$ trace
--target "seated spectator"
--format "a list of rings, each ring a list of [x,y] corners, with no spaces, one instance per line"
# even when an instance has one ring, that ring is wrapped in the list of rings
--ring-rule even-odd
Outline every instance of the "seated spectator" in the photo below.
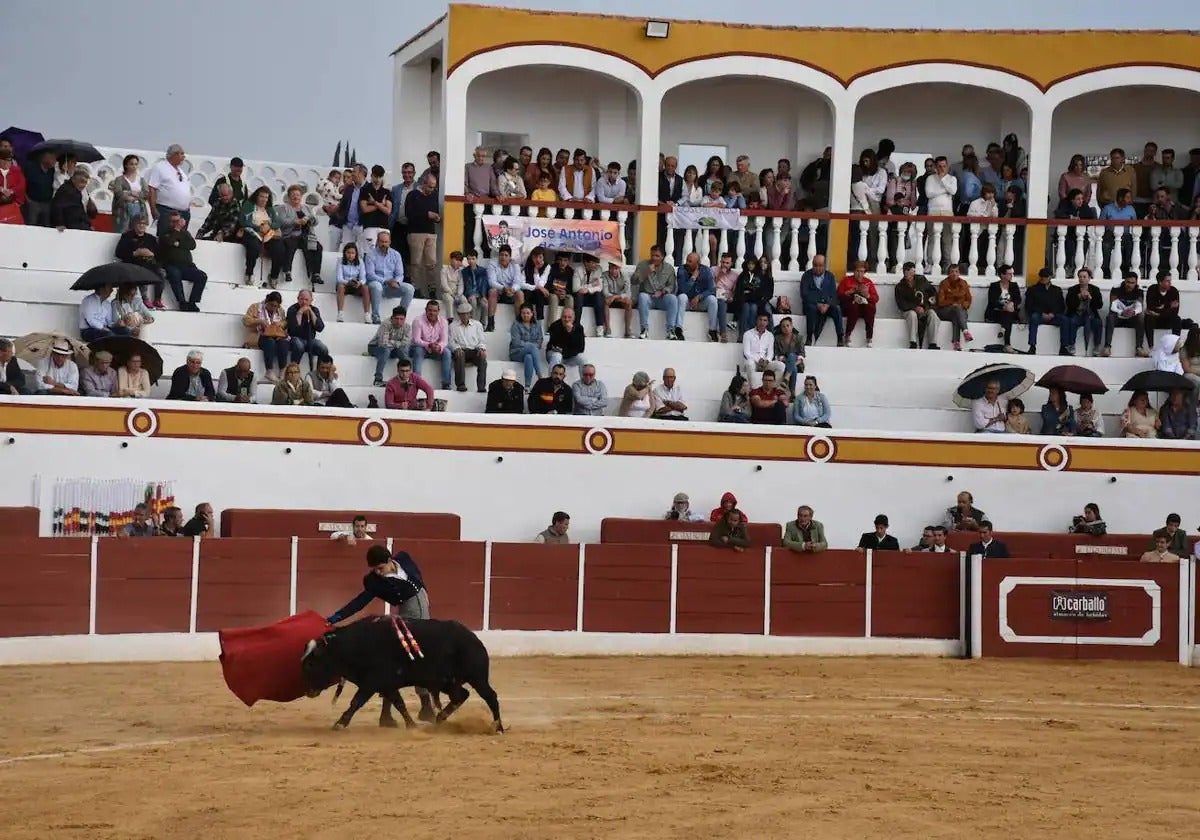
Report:
[[[348,242],[344,247],[342,252],[343,256],[337,267],[336,277],[337,321],[344,322],[344,304],[347,293],[360,295],[363,304],[364,322],[372,323],[370,290],[366,281],[364,264],[359,257],[357,244]]]
[[[574,409],[572,389],[565,384],[566,368],[561,364],[556,364],[551,367],[549,376],[538,380],[529,392],[528,401],[529,414],[548,414],[565,415],[572,414]]]
[[[981,523],[986,519],[986,514],[973,506],[973,495],[967,491],[963,491],[957,494],[955,506],[945,509],[944,524],[948,531],[978,531]]]
[[[26,376],[14,354],[14,346],[12,340],[5,338],[0,338],[0,395],[26,395],[30,393],[26,380]]]
[[[1190,329],[1194,324],[1189,320],[1180,318],[1180,303],[1179,290],[1172,286],[1172,275],[1170,270],[1160,270],[1156,276],[1156,283],[1147,289],[1145,295],[1145,331],[1147,347],[1155,347],[1154,330],[1158,328],[1170,330],[1177,337],[1184,328]]]
[[[798,385],[798,374],[805,370],[805,347],[803,339],[795,329],[790,316],[784,316],[780,321],[775,331],[773,355],[775,361],[783,364],[785,372],[782,384],[790,393],[794,393]]]
[[[410,305],[415,294],[415,286],[405,281],[404,269],[400,253],[391,247],[391,233],[386,230],[380,230],[376,236],[375,245],[364,252],[363,259],[364,273],[371,301],[370,323],[380,324],[380,308],[383,298],[399,299],[399,305],[407,309]],[[364,323],[368,319],[364,313]]]
[[[838,303],[837,292],[837,282],[832,272],[826,270],[825,256],[817,253],[812,260],[812,266],[801,275],[800,286],[801,301],[806,324],[806,344],[811,347],[819,338],[827,319],[832,319],[836,333],[838,346],[844,346],[844,331],[841,310]]]
[[[914,548],[913,551],[923,551],[929,553],[954,553],[952,549],[946,544],[947,536],[947,529],[941,525],[929,526],[931,533],[931,539],[925,548]]]
[[[506,414],[523,414],[525,406],[525,392],[516,382],[516,373],[510,369],[505,369],[498,380],[492,382],[489,386],[485,409],[485,413]]]
[[[216,392],[216,401],[249,404],[255,402],[255,394],[256,378],[249,358],[242,357],[232,366],[223,370],[219,376]]]
[[[534,542],[542,544],[570,544],[568,534],[570,519],[568,513],[558,511],[553,514],[551,526],[541,532],[534,538]]]
[[[1103,305],[1103,295],[1101,290],[1091,286],[1091,271],[1087,268],[1080,268],[1077,273],[1078,283],[1067,291],[1065,301],[1066,328],[1069,333],[1069,349],[1074,354],[1079,330],[1084,329],[1084,355],[1088,355],[1089,345],[1092,356],[1100,356],[1103,344],[1104,322],[1101,312]]]
[[[663,381],[653,388],[653,400],[655,408],[651,416],[656,419],[663,419],[675,421],[688,421],[686,416],[687,406],[683,399],[682,388],[676,384],[676,374],[674,368],[666,368],[663,372]]]
[[[544,293],[549,306],[549,321],[557,321],[564,307],[577,311],[575,302],[571,292],[572,285],[574,278],[574,269],[571,264],[571,254],[566,251],[558,251],[549,269],[544,287]]]
[[[1143,309],[1143,294],[1138,284],[1138,273],[1130,271],[1124,273],[1122,283],[1111,288],[1109,299],[1109,311],[1105,320],[1105,345],[1101,355],[1105,357],[1111,356],[1111,350],[1113,334],[1116,327],[1129,327],[1135,329],[1135,352],[1138,357],[1145,357],[1149,355],[1149,351],[1143,347],[1145,331],[1145,317]]]
[[[1077,436],[1086,437],[1103,437],[1103,418],[1100,412],[1095,408],[1093,396],[1089,394],[1081,394],[1079,398],[1079,406],[1075,409],[1076,429]]]
[[[242,224],[242,201],[235,195],[231,186],[227,183],[217,185],[217,201],[211,205],[209,212],[195,236],[200,240],[233,243],[241,243],[245,234]]]
[[[1157,411],[1149,405],[1148,393],[1144,391],[1135,391],[1130,398],[1128,405],[1121,416],[1121,430],[1124,437],[1131,438],[1156,438],[1161,425]]]
[[[787,421],[787,411],[790,400],[790,396],[787,391],[776,384],[776,373],[771,370],[765,370],[762,375],[762,386],[750,392],[751,422],[757,424],[765,424],[784,425]]]
[[[81,230],[93,230],[91,220],[95,218],[98,212],[96,207],[87,192],[87,186],[91,176],[85,166],[76,166],[69,179],[58,186],[53,196],[50,209],[51,224],[61,232],[66,229]]]
[[[699,256],[695,251],[687,255],[683,264],[676,271],[676,289],[679,307],[678,312],[693,311],[703,311],[707,313],[710,340],[715,342],[721,339],[722,326],[726,318],[726,303],[724,299],[718,299],[711,270],[708,266],[701,265]]]
[[[132,521],[119,532],[118,537],[135,537],[140,538],[156,536],[158,532],[148,505],[144,503],[140,503],[135,506],[132,517]]]
[[[1044,435],[1075,436],[1077,427],[1073,409],[1069,404],[1062,389],[1051,386],[1048,390],[1048,398],[1041,410],[1042,427],[1040,433]]]
[[[747,526],[742,520],[740,512],[735,509],[726,512],[712,527],[709,539],[709,545],[720,548],[731,548],[735,551],[741,551],[750,546]]]
[[[284,203],[275,207],[283,247],[280,251],[281,269],[286,282],[291,282],[294,257],[297,250],[302,252],[308,279],[314,287],[323,283],[320,274],[323,249],[316,231],[317,220],[315,214],[304,204],[302,188],[298,185],[288,186]]]
[[[243,346],[247,349],[257,348],[263,352],[266,369],[266,380],[275,383],[279,381],[282,371],[288,363],[291,346],[287,332],[287,316],[282,306],[282,295],[277,291],[269,291],[263,301],[251,305],[243,316],[243,324],[246,329]]]
[[[984,395],[972,401],[971,406],[973,422],[976,432],[991,433],[1006,433],[1006,423],[1008,411],[1008,401],[1000,396],[1000,386],[998,381],[989,381],[985,386]]]
[[[524,278],[522,288],[527,291],[527,300],[534,306],[536,319],[540,322],[544,320],[546,307],[551,303],[552,295],[547,287],[550,275],[551,267],[547,262],[547,254],[545,249],[539,246],[534,248],[530,253],[524,264],[523,273]]]
[[[113,355],[106,351],[96,351],[91,354],[91,365],[82,372],[80,389],[83,396],[108,398],[115,396],[117,381],[116,373],[111,366]]]
[[[910,261],[903,264],[901,281],[894,286],[895,302],[906,324],[909,337],[909,349],[918,349],[925,343],[928,349],[940,349],[937,343],[937,333],[940,326],[940,321],[937,315],[937,291],[924,275],[917,275],[915,263]]]
[[[215,391],[211,374],[203,365],[203,354],[198,350],[193,349],[188,352],[185,365],[178,367],[172,374],[171,385],[167,400],[175,400],[206,402],[215,401]]]
[[[147,220],[145,216],[138,216],[131,221],[130,226],[121,236],[117,244],[115,254],[120,261],[139,266],[148,270],[158,277],[165,277],[165,272],[157,260],[158,240],[151,234],[147,233]],[[162,297],[164,283],[160,280],[142,286],[141,295],[146,306],[158,309],[165,309]]]
[[[270,189],[264,185],[259,187],[242,206],[241,224],[243,232],[242,241],[245,252],[245,285],[252,285],[254,270],[260,255],[265,252],[272,262],[268,279],[261,287],[274,289],[283,264],[285,247],[282,241],[280,226]]]
[[[146,398],[150,396],[151,385],[148,372],[143,369],[141,356],[133,353],[126,361],[125,365],[116,371],[115,389],[111,396],[129,398]]]
[[[1103,536],[1107,533],[1106,525],[1102,518],[1097,504],[1091,502],[1086,504],[1082,515],[1073,516],[1069,533]]]
[[[846,319],[844,340],[846,346],[850,346],[851,335],[859,319],[864,321],[866,333],[866,347],[872,347],[876,307],[880,297],[872,279],[866,275],[867,264],[861,260],[855,263],[853,273],[846,276],[838,286],[838,300]]]
[[[1168,539],[1164,536],[1156,536],[1154,540],[1154,548],[1140,556],[1140,562],[1159,563],[1169,563],[1176,564],[1180,563],[1180,556],[1168,550]]]
[[[820,390],[816,377],[806,375],[802,390],[797,393],[793,412],[795,421],[797,425],[819,428],[831,428],[831,407],[829,401]]]
[[[286,365],[282,379],[274,387],[271,401],[271,405],[313,406],[315,402],[313,391],[308,381],[302,379],[299,363],[291,362]]]
[[[590,305],[593,311],[596,337],[605,337],[606,315],[604,289],[604,274],[599,265],[598,256],[589,253],[583,256],[581,265],[573,269],[570,287],[574,304],[575,321],[582,325],[581,315],[585,305]]]
[[[972,299],[971,289],[966,280],[962,278],[960,267],[955,264],[948,267],[946,276],[939,286],[938,293],[938,318],[943,321],[949,321],[952,325],[952,346],[954,350],[961,350],[961,339],[965,339],[969,344],[974,339],[968,328],[968,315]]]
[[[79,396],[80,374],[78,367],[71,357],[73,354],[71,346],[65,342],[56,341],[52,346],[50,355],[39,363],[36,370],[37,393],[43,395]]]
[[[487,270],[478,264],[478,253],[473,249],[467,249],[464,257],[466,264],[461,270],[464,297],[472,307],[472,317],[485,325],[485,332],[494,331],[494,310],[490,305],[488,297],[489,287]],[[488,323],[492,324],[491,328],[486,327]]]
[[[754,373],[771,372],[775,381],[779,380],[786,371],[786,363],[775,358],[775,335],[768,329],[771,317],[768,313],[762,313],[757,316],[754,326],[742,335],[742,354],[741,371],[746,380],[752,380]]]
[[[298,363],[304,355],[308,354],[310,371],[314,368],[316,360],[329,354],[328,347],[316,336],[323,331],[325,326],[318,307],[313,305],[313,293],[308,290],[302,290],[298,293],[297,302],[287,309],[286,322],[291,361]]]
[[[653,384],[645,372],[639,371],[632,376],[631,384],[625,388],[619,409],[618,415],[624,417],[647,418],[651,416],[654,409]]]
[[[741,522],[745,524],[749,523],[748,517],[741,511],[737,507],[738,501],[735,495],[728,491],[721,496],[719,505],[710,511],[709,521],[715,523],[719,521],[727,514],[735,511],[739,514]]]
[[[97,288],[81,301],[79,312],[79,326],[81,338],[87,343],[116,335],[126,336],[131,334],[130,329],[117,323],[112,303],[109,299],[114,291],[112,285],[104,285]]]
[[[1194,440],[1196,435],[1196,411],[1187,398],[1186,392],[1178,388],[1171,391],[1167,402],[1160,411],[1160,437],[1165,439],[1178,440]]]
[[[412,362],[406,358],[401,358],[397,364],[397,376],[388,381],[385,392],[385,408],[397,410],[416,410],[433,411],[435,392],[430,384],[414,371]],[[424,405],[420,401],[419,394],[424,394]]]
[[[193,537],[208,537],[214,534],[214,519],[212,506],[208,503],[200,503],[195,508],[193,517],[185,524],[181,530],[182,536]]]
[[[534,317],[534,309],[532,304],[522,304],[518,310],[518,316],[510,328],[509,360],[523,363],[526,389],[531,388],[535,378],[541,377],[541,347],[543,336],[541,327]]]
[[[457,317],[449,327],[449,342],[456,389],[460,392],[467,392],[465,367],[473,364],[476,368],[476,385],[478,393],[485,393],[487,380],[487,359],[486,340],[483,324],[471,318],[472,304],[461,298],[457,308]]]
[[[700,513],[690,508],[690,499],[687,493],[681,492],[674,495],[671,508],[667,511],[664,519],[673,521],[696,522],[705,521],[705,517]]]
[[[751,423],[751,408],[749,399],[751,390],[749,380],[739,374],[735,374],[732,378],[729,386],[722,395],[718,416],[718,422]]]
[[[167,228],[159,236],[159,260],[164,270],[169,285],[181,311],[197,312],[207,281],[207,274],[195,266],[192,254],[196,247],[195,240],[187,229],[185,217],[175,212],[170,212]],[[190,294],[185,297],[183,285],[184,280],[192,284]]]
[[[154,318],[140,294],[137,285],[128,282],[118,287],[113,305],[113,314],[116,324],[129,330],[129,334],[138,337],[143,326],[154,323]]]
[[[684,340],[679,313],[675,273],[666,261],[662,246],[655,245],[650,248],[650,258],[637,263],[630,285],[636,288],[641,329],[639,338],[648,339],[647,329],[650,309],[666,311],[666,325],[667,339]]]
[[[899,551],[899,543],[895,537],[887,533],[889,525],[889,518],[884,514],[878,514],[874,520],[874,531],[862,533],[858,545],[858,549],[886,550]]]
[[[160,536],[177,538],[185,536],[183,532],[183,518],[181,509],[176,506],[170,506],[163,511],[157,535]]]
[[[790,550],[801,553],[817,553],[827,550],[828,544],[825,534],[823,523],[813,518],[813,509],[806,505],[798,506],[796,519],[786,524],[782,544]]]
[[[512,303],[519,321],[521,315],[520,311],[525,304],[525,294],[534,290],[535,286],[526,283],[523,268],[511,260],[511,247],[503,244],[496,252],[496,258],[489,263],[487,268],[489,285],[488,298],[489,319],[486,329],[490,331],[494,330],[494,314],[499,303]],[[534,312],[531,305],[531,314]]]
[[[1030,428],[1025,413],[1025,406],[1022,400],[1018,398],[1014,398],[1008,401],[1008,408],[1005,423],[1005,432],[1012,434],[1030,434]]]
[[[1014,353],[1018,352],[1012,345],[1012,328],[1020,319],[1022,296],[1020,286],[1013,281],[1014,270],[1012,266],[1006,264],[999,267],[999,279],[989,285],[987,304],[984,317],[986,322],[998,324],[1002,330],[1001,336],[1005,352]]]
[[[1149,545],[1153,548],[1158,538],[1165,538],[1168,544],[1165,549],[1181,557],[1188,555],[1187,542],[1187,533],[1180,528],[1182,518],[1176,513],[1170,513],[1166,518],[1164,526],[1155,530],[1152,534]]]
[[[1184,372],[1181,355],[1185,340],[1176,335],[1168,333],[1160,337],[1151,355],[1152,370],[1174,373],[1182,375]]]
[[[337,370],[332,359],[328,355],[324,355],[319,358],[316,368],[307,374],[305,381],[311,390],[314,404],[318,406],[345,408],[354,408],[345,392],[340,386]]]
[[[583,354],[586,339],[583,328],[575,323],[575,314],[572,308],[562,308],[560,319],[551,323],[547,332],[546,357],[550,366],[561,365],[580,367],[587,362]]]
[[[986,520],[981,520],[978,525],[979,540],[968,547],[968,556],[980,555],[985,558],[1008,558],[1010,555],[1006,544],[1001,541],[994,539],[992,523]]]
[[[774,294],[774,283],[769,261],[749,258],[744,261],[743,269],[738,278],[734,297],[738,313],[738,329],[743,334],[753,328],[759,315],[765,314],[769,317],[772,313],[771,300]]]
[[[123,234],[132,228],[132,222],[139,218],[146,219],[149,213],[148,203],[149,191],[147,183],[138,173],[140,158],[135,154],[126,154],[122,162],[122,174],[114,177],[108,186],[112,195],[111,210],[114,233]]]
[[[608,398],[607,391],[604,383],[596,379],[594,366],[590,364],[584,364],[580,370],[580,379],[572,386],[573,408],[573,414],[580,415],[602,416],[606,413]]]
[[[410,359],[408,354],[411,341],[411,325],[406,323],[406,311],[404,307],[398,306],[393,308],[390,318],[386,323],[380,325],[374,337],[368,344],[368,353],[375,358],[376,363],[373,383],[374,387],[384,387],[383,371],[388,359],[401,360]]]
[[[922,535],[918,543],[909,549],[903,550],[907,553],[926,553],[930,551],[933,543],[933,531],[935,526],[931,525],[926,525],[923,530]]]
[[[611,337],[610,318],[610,310],[614,307],[625,310],[625,328],[624,337],[628,339],[634,337],[632,318],[634,310],[630,278],[625,275],[620,264],[612,261],[605,272],[603,279],[604,315],[603,319],[604,333],[605,337]]]

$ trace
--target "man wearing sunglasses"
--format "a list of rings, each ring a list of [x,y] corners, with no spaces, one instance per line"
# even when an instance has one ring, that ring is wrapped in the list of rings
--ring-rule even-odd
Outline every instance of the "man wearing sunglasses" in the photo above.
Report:
[[[185,228],[190,221],[191,185],[181,166],[185,159],[184,149],[178,144],[171,144],[166,151],[166,159],[158,162],[151,168],[147,176],[147,182],[149,189],[149,202],[151,215],[157,222],[157,236],[161,239],[170,229],[170,218],[173,213],[177,213],[184,219]]]

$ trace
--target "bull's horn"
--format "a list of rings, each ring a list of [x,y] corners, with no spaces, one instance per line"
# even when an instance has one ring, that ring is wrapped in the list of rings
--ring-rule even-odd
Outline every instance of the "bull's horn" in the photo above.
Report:
[[[302,656],[302,662],[309,655],[313,652],[317,645],[316,640],[309,640],[306,645],[304,652]]]

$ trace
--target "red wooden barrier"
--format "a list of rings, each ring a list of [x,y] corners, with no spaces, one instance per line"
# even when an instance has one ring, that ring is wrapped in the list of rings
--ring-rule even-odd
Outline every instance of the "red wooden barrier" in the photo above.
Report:
[[[578,576],[578,545],[550,545],[493,543],[492,548],[492,564],[490,628],[498,630],[575,630],[577,624]]]
[[[771,597],[771,635],[807,635],[861,637],[865,632],[866,568],[864,555],[852,550],[834,550],[813,554],[796,553],[786,549],[774,549],[773,553]]]
[[[678,549],[677,613],[676,628],[678,633],[724,633],[763,634],[765,568],[764,564],[765,548],[753,548],[740,552],[706,546],[681,545]]]
[[[267,509],[226,509],[221,512],[221,537],[270,537],[289,536],[329,538],[332,532],[329,527],[336,524],[348,529],[355,515],[361,514],[367,516],[369,525],[375,525],[373,536],[381,540],[391,537],[444,540],[459,540],[461,535],[461,520],[456,514],[436,513],[387,512],[364,510],[294,510]]]
[[[40,513],[37,507],[0,507],[0,534],[7,539],[13,537],[37,537],[39,533],[39,525]]]
[[[1073,559],[1094,558],[1138,560],[1144,552],[1151,548],[1150,534],[1111,534],[1101,537],[1076,534],[1029,532],[996,532],[996,538],[1007,545],[1011,556],[1016,557]],[[969,544],[979,539],[973,532],[956,532],[949,535],[947,543],[956,550],[968,551]],[[1187,541],[1190,548],[1200,537],[1190,536]]]
[[[960,559],[958,554],[874,552],[872,570],[872,636],[879,637],[958,639],[960,632]]]
[[[677,542],[683,544],[706,543],[713,524],[706,522],[684,522],[660,519],[604,518],[601,524],[601,543],[614,543],[656,544]],[[775,523],[751,523],[747,530],[751,542],[755,547],[780,546],[782,536],[781,526]]]
[[[103,539],[98,542],[96,627],[98,633],[188,632],[190,622],[193,539],[132,539]]]
[[[420,567],[428,589],[432,615],[437,618],[458,620],[473,630],[481,630],[483,625],[484,571],[485,544],[480,542],[441,542],[406,540],[401,547],[408,551]]]
[[[0,637],[83,634],[89,630],[90,556],[90,538],[6,537],[0,557]]]
[[[583,630],[595,632],[622,632],[667,633],[670,627],[670,566],[671,550],[669,546],[649,546],[592,544],[586,547]]]
[[[290,593],[291,540],[287,538],[268,539],[202,539],[197,590],[197,631],[212,632],[228,628],[260,626],[276,622],[289,615]]]

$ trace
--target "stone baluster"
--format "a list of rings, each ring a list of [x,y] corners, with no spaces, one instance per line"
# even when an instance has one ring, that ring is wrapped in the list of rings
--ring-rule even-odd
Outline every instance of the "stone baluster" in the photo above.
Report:
[[[922,274],[926,273],[925,244],[926,221],[913,221],[912,226],[913,254],[913,260],[916,264],[916,270],[918,274]]]
[[[1075,233],[1075,251],[1072,262],[1076,272],[1086,265],[1086,244],[1088,229],[1086,226],[1075,226],[1073,229]]]
[[[938,222],[933,222],[929,240],[929,267],[931,271],[940,271],[942,256],[941,250],[942,242],[941,243],[943,225],[948,223]]]
[[[668,220],[665,237],[664,247],[666,255],[673,255],[675,252],[675,239],[677,231],[668,217]]]
[[[1059,225],[1055,227],[1054,268],[1054,279],[1065,279],[1066,275],[1065,267],[1067,262],[1066,255],[1066,240],[1067,226]]]
[[[710,233],[713,229],[705,228],[701,228],[694,231],[694,250],[698,253],[701,264],[711,266],[712,262],[709,255],[710,249]],[[716,230],[715,233],[719,236],[723,235],[724,231]]]
[[[876,273],[886,273],[889,260],[889,242],[888,229],[889,225],[887,221],[880,220],[876,220],[871,223],[877,232],[877,239],[875,259],[876,264],[874,270]]]
[[[1148,254],[1148,276],[1154,278],[1158,270],[1161,259],[1160,244],[1163,228],[1157,226],[1144,229],[1145,234],[1149,237]]]
[[[1183,229],[1179,227],[1171,227],[1166,230],[1166,234],[1169,238],[1168,267],[1174,278],[1180,279],[1179,274],[1180,255],[1179,254],[1179,241],[1180,235]]]
[[[590,208],[585,208],[579,212],[583,220],[592,220],[594,216],[594,211]]]
[[[766,217],[756,217],[752,238],[754,253],[760,257],[767,256],[764,246],[765,244],[765,230],[766,226],[769,221]]]
[[[699,237],[704,236],[704,231],[694,231],[691,229],[683,229],[683,234],[682,255],[685,256],[697,250],[697,242]]]
[[[960,245],[960,239],[962,223],[954,221],[949,223],[952,234],[950,238],[950,249],[949,258],[950,264],[958,264],[961,262]]]
[[[787,265],[788,270],[799,271],[805,270],[799,264],[799,235],[800,226],[807,221],[795,217],[791,217],[786,220],[790,230],[790,236]]]
[[[813,218],[807,219],[808,233],[805,264],[799,270],[807,270],[812,266],[814,258],[817,253],[817,234],[820,223],[819,219]]]
[[[1088,238],[1088,265],[1096,279],[1104,279],[1107,275],[1102,264],[1103,254],[1103,226],[1087,226],[1085,230]]]
[[[781,238],[784,220],[783,217],[776,216],[769,219],[771,226],[772,232],[770,253],[769,255],[771,262],[773,274],[778,274],[783,268],[781,261],[781,251],[782,245]]]
[[[895,256],[896,260],[896,270],[899,271],[903,264],[911,259],[911,238],[910,240],[911,226],[907,219],[901,218],[897,223],[897,252]]]
[[[1115,281],[1119,281],[1121,277],[1121,268],[1120,270],[1122,251],[1122,237],[1117,228],[1109,228],[1113,233],[1113,246],[1110,255],[1108,270],[1108,276]]]
[[[1143,228],[1139,226],[1133,226],[1130,231],[1132,244],[1131,247],[1130,270],[1141,276],[1142,261],[1141,256],[1141,241]],[[1120,247],[1115,247],[1113,251],[1121,251]]]
[[[1013,241],[1014,225],[999,225],[993,223],[988,225],[989,243],[986,260],[987,262],[985,275],[991,277],[997,275],[998,257],[1001,264],[1013,265],[1014,257]]]
[[[1187,262],[1188,268],[1186,279],[1194,281],[1200,279],[1200,268],[1197,264],[1200,257],[1200,227],[1191,227],[1187,229],[1189,235],[1188,254],[1188,258]]]
[[[862,221],[858,221],[858,241],[856,251],[856,261],[866,261],[868,254],[867,240],[868,240],[869,223]]]
[[[628,214],[628,210],[619,210],[615,212],[618,225],[618,242],[621,253],[626,255],[628,248],[628,239],[627,232]]]
[[[483,254],[484,231],[483,224],[483,216],[485,212],[485,207],[482,203],[477,203],[472,205],[474,217],[474,222],[472,234],[472,245],[478,254]]]
[[[978,265],[979,259],[979,239],[983,225],[976,223],[969,224],[969,244],[968,265],[967,276],[977,276],[979,273]]]
[[[736,243],[735,247],[736,259],[736,264],[740,266],[746,258],[746,230],[748,217],[739,214],[738,221],[738,228],[736,234]],[[714,257],[719,259],[719,251]]]

